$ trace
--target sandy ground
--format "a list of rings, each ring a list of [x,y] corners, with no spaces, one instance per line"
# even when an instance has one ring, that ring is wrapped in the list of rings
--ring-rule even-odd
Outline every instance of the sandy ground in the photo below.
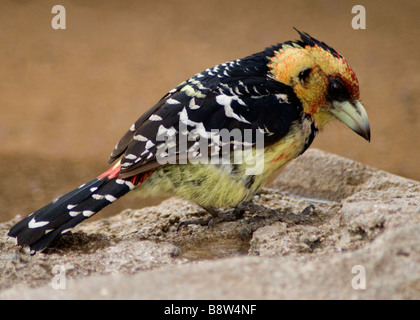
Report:
[[[420,2],[416,0],[404,1],[358,1],[367,8],[367,30],[353,30],[351,26],[353,1],[177,1],[63,1],[67,14],[67,30],[51,29],[51,9],[58,1],[28,1],[2,0],[0,15],[0,198],[0,221],[5,221],[19,214],[26,215],[61,194],[85,182],[105,170],[109,154],[120,137],[136,119],[165,93],[182,81],[210,66],[257,52],[274,43],[297,38],[293,26],[326,42],[346,57],[359,77],[363,102],[368,110],[372,129],[372,141],[370,145],[341,125],[332,125],[316,138],[314,146],[402,176],[420,180],[420,145],[418,141],[420,126],[419,22]],[[137,208],[160,201],[156,199],[139,202],[130,197],[120,200],[100,216],[104,217],[128,207]]]

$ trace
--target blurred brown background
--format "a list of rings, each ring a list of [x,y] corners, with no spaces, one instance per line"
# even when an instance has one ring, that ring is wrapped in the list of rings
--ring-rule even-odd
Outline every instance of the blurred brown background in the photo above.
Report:
[[[371,120],[372,142],[368,143],[342,125],[332,125],[317,137],[314,146],[402,176],[420,180],[420,114],[419,29],[420,1],[366,1],[301,0],[175,1],[56,1],[1,0],[0,23],[0,222],[19,214],[26,215],[60,195],[96,176],[107,168],[108,155],[121,136],[140,115],[177,84],[208,67],[257,52],[272,44],[298,38],[293,26],[329,44],[347,58],[359,77],[363,102]],[[127,207],[138,207],[155,203],[160,199],[138,200],[128,196],[108,208],[102,216],[118,212]],[[66,7],[67,30],[55,30],[51,28],[52,8],[56,3]],[[366,7],[367,30],[353,30],[351,9],[356,3]]]

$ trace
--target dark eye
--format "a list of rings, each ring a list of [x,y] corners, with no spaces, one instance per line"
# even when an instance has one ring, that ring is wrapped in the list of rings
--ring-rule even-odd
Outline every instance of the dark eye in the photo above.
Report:
[[[327,98],[331,101],[344,101],[349,99],[350,97],[344,85],[341,80],[333,78],[334,79],[330,79]]]
[[[310,74],[312,69],[308,68],[300,72],[298,76],[300,81],[302,84],[304,86],[307,79]]]

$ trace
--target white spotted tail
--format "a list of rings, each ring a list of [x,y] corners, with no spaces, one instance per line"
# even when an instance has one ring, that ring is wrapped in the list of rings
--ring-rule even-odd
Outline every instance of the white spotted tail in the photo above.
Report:
[[[43,250],[62,234],[96,213],[106,206],[117,200],[135,187],[132,181],[123,179],[118,176],[119,169],[116,171],[114,166],[114,172],[108,171],[97,178],[62,196],[27,217],[12,227],[7,236],[16,237],[18,245],[30,247],[32,253]]]

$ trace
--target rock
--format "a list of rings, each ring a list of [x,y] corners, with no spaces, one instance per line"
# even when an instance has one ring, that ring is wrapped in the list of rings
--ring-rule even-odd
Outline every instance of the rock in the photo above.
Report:
[[[18,218],[0,225],[0,299],[189,299],[420,299],[420,183],[371,168],[359,163],[317,150],[311,149],[286,167],[272,185],[254,198],[255,202],[287,214],[300,212],[311,203],[316,207],[304,219],[295,221],[266,219],[249,239],[241,240],[238,235],[254,218],[249,215],[238,221],[221,223],[211,228],[193,225],[176,230],[178,222],[203,215],[199,207],[179,199],[171,198],[157,206],[136,210],[128,209],[113,217],[79,225],[71,235],[65,235],[55,246],[46,252],[31,256],[20,249],[6,235],[9,228]],[[53,289],[60,280],[65,281],[65,289]]]

